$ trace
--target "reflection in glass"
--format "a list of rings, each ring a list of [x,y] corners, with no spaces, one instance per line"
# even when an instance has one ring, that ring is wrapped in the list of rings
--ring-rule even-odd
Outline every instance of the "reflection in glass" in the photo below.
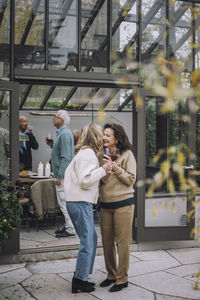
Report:
[[[0,91],[0,97],[1,101],[0,108],[0,181],[5,178],[9,177],[10,175],[10,149],[9,128],[9,108],[10,96],[10,92],[6,91]]]
[[[179,149],[184,154],[186,163],[187,161],[187,108],[187,103],[186,99],[180,99],[176,103],[175,110],[167,115],[161,115],[160,108],[164,102],[163,98],[150,97],[146,97],[146,174],[146,178],[153,178],[160,170],[161,165],[164,161],[168,161],[171,165],[176,161],[176,156],[174,155],[167,154],[166,149],[172,146],[176,149]],[[145,205],[145,227],[174,226],[186,226],[187,224],[186,220],[187,208],[187,198],[184,194],[184,190],[180,194],[180,180],[176,173],[170,168],[170,176],[166,178],[165,182],[156,189],[154,196],[149,199],[146,196]],[[176,192],[176,197],[169,194],[169,179],[173,180],[174,185]],[[159,153],[159,150],[164,150],[158,161],[154,160],[155,155]],[[150,186],[146,184],[146,192]],[[187,175],[187,170],[184,170],[186,177]]]
[[[9,53],[10,31],[10,0],[6,0],[8,1],[0,1],[0,80],[5,79],[9,77],[9,56],[8,58]]]
[[[145,227],[160,227],[181,226],[186,226],[187,224],[187,197],[181,196],[177,196],[175,197],[155,198],[149,199],[145,199]]]
[[[45,51],[44,46],[45,38],[44,40],[45,16],[45,9],[44,0],[35,2],[33,1],[20,1],[15,1],[15,41],[16,47],[15,47],[18,65],[22,68],[37,68],[43,68],[45,60]]]
[[[50,0],[49,3],[49,69],[64,69],[68,71],[74,71],[73,60],[74,56],[78,57],[77,56],[78,49],[77,36],[77,0],[64,1],[56,0]]]
[[[107,72],[106,57],[107,54],[106,49],[106,43],[105,43],[107,36],[107,0],[101,7],[99,3],[102,1],[91,1],[91,4],[89,1],[81,0],[82,8],[81,13],[82,21],[81,28],[82,26],[81,41],[81,60],[82,70],[80,71],[87,72]],[[96,13],[98,10],[98,14]]]
[[[111,55],[112,61],[112,72],[120,72],[130,70],[130,64],[125,60],[130,60],[131,57],[131,62],[136,61],[136,48],[137,24],[136,5],[136,1],[121,1],[117,2],[113,0],[112,3],[113,7],[112,16],[112,57]],[[128,45],[129,53],[125,50]],[[128,55],[128,59],[127,58]]]

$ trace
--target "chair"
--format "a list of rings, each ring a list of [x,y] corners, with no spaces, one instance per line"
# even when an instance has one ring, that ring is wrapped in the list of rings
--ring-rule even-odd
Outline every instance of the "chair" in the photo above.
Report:
[[[35,207],[36,214],[40,220],[44,220],[46,216],[50,214],[54,214],[58,215],[60,211],[60,209],[57,200],[55,185],[55,180],[53,179],[42,179],[44,180],[39,180],[32,185],[30,189],[31,191],[31,198],[33,203]]]

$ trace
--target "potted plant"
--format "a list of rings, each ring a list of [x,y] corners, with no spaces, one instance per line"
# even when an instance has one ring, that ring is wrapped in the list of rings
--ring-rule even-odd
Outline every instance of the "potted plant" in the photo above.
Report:
[[[1,252],[5,246],[11,232],[15,230],[19,226],[21,222],[22,208],[22,203],[24,198],[27,197],[25,189],[20,181],[17,181],[15,185],[13,185],[10,181],[6,180],[4,180],[0,182],[0,254]]]

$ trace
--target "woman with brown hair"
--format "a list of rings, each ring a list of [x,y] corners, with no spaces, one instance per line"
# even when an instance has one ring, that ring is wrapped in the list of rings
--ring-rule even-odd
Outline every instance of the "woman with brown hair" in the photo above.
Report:
[[[120,150],[118,156],[114,155],[116,160],[112,162],[112,172],[101,179],[100,192],[100,209],[101,229],[105,263],[108,274],[106,279],[99,285],[102,287],[106,287],[114,283],[116,283],[108,290],[111,292],[116,292],[128,286],[128,275],[130,251],[130,247],[134,209],[135,205],[133,184],[134,185],[136,178],[136,162],[132,151],[132,147],[122,126],[117,124],[104,124],[104,130],[103,141],[104,145],[109,151],[111,158],[117,147]],[[116,257],[115,242],[116,244],[119,259],[117,265]],[[106,160],[111,160],[107,155]]]
[[[90,292],[95,290],[94,283],[88,282],[88,278],[89,274],[92,274],[93,267],[96,251],[97,237],[94,225],[93,210],[93,204],[96,204],[98,199],[99,185],[100,180],[111,168],[111,163],[107,162],[101,167],[99,167],[99,162],[97,157],[102,151],[103,137],[101,127],[95,124],[90,124],[85,126],[82,130],[77,144],[75,147],[75,156],[74,158],[65,171],[64,186],[65,199],[68,212],[76,231],[76,232],[80,239],[80,245],[76,264],[76,268],[72,282],[72,293],[76,293],[80,291],[85,292]]]

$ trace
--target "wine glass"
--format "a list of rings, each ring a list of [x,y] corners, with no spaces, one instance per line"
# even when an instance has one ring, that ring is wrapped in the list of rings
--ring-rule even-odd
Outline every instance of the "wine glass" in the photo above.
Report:
[[[103,148],[104,155],[111,157],[110,156],[110,152],[108,148]],[[102,157],[106,160],[108,158],[104,156]],[[112,173],[112,171],[108,171],[107,173]]]
[[[49,132],[46,138],[46,140],[47,146],[48,144],[47,151],[49,151],[50,150],[52,141],[53,141],[52,136],[51,132],[50,134]]]
[[[120,153],[119,152],[119,148],[116,148],[114,149],[113,150],[109,155],[109,157],[110,157],[112,161],[114,161],[119,157]]]

